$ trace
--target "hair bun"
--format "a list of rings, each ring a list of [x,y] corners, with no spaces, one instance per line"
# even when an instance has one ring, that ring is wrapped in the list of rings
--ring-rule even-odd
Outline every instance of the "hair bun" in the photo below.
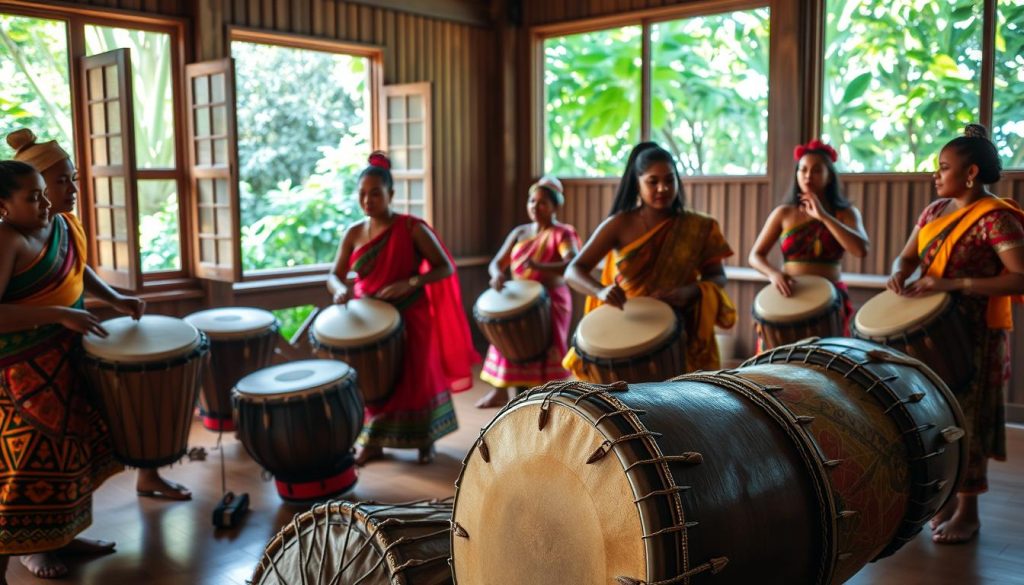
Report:
[[[391,161],[383,151],[373,151],[368,158],[368,164],[373,167],[381,168],[385,170],[390,170],[391,166]]]
[[[984,125],[973,123],[965,125],[964,132],[964,136],[971,138],[977,138],[988,139],[988,131]]]
[[[29,128],[22,128],[11,133],[6,137],[7,143],[17,152],[36,143],[37,139],[36,135]]]

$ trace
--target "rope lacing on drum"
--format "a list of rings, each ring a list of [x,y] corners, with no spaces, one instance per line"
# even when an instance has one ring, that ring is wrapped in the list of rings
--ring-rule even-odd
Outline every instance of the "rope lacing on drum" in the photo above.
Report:
[[[658,464],[665,463],[667,464],[678,463],[690,465],[695,465],[703,463],[703,456],[697,452],[686,452],[679,455],[664,455],[650,459],[635,461],[623,470],[627,472],[640,465]]]
[[[647,410],[627,408],[619,409],[609,412],[603,414],[596,419],[594,423],[595,427],[601,423],[605,418],[613,416],[632,414],[638,416],[642,416],[647,414]]]
[[[709,571],[713,576],[725,568],[729,561],[728,557],[714,557],[708,561],[673,578],[654,582],[650,582],[643,580],[630,577],[620,576],[616,577],[616,582],[620,585],[676,585],[687,582],[692,577]]]
[[[603,458],[610,451],[613,446],[627,441],[645,438],[661,438],[663,434],[647,430],[621,436],[613,440],[605,439],[589,457],[586,461],[586,464],[591,464]]]
[[[920,402],[927,395],[923,392],[914,392],[906,397],[895,402],[886,408],[883,412],[884,414],[888,415],[893,409],[903,405]]]
[[[431,533],[413,537],[403,536],[388,545],[382,550],[377,562],[360,577],[350,584],[357,585],[372,575],[386,560],[387,556],[394,547],[404,544],[435,537],[448,533],[449,528]],[[449,555],[445,554],[427,559],[411,559],[399,566],[394,568],[394,572],[398,573],[409,568],[447,560]],[[422,523],[422,521],[405,521],[393,518],[389,518],[379,524],[373,536],[386,524],[393,524],[401,526]],[[367,542],[369,542],[372,536],[368,536]]]
[[[672,486],[674,487],[659,490],[655,490],[634,500],[634,504],[639,504],[640,502],[656,496],[670,495],[682,493],[691,490],[693,486]]]

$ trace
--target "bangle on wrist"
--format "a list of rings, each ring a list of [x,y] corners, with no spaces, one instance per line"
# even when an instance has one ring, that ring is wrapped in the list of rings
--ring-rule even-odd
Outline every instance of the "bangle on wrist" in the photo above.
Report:
[[[962,284],[962,288],[961,290],[965,292],[969,292],[972,287],[973,283],[973,278],[964,278]]]

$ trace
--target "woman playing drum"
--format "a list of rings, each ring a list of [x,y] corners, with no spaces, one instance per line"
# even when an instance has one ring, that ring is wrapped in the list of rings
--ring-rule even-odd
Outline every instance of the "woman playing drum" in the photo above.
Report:
[[[995,196],[984,186],[1000,181],[1002,168],[996,148],[989,139],[983,126],[971,124],[965,128],[965,135],[950,141],[940,153],[934,178],[938,199],[924,210],[900,256],[896,259],[888,288],[899,294],[917,296],[936,291],[958,292],[958,304],[973,333],[973,354],[974,376],[966,386],[953,388],[966,417],[970,443],[968,471],[957,500],[939,512],[932,521],[933,541],[940,543],[959,543],[971,540],[980,527],[977,496],[987,490],[987,459],[1004,460],[1006,456],[1004,399],[1010,376],[1009,331],[1012,327],[1011,297],[1024,294],[1024,214],[1015,202]],[[919,266],[924,276],[908,285],[906,281]]]
[[[589,296],[584,310],[588,312],[603,304],[622,308],[630,297],[649,296],[662,300],[682,313],[687,335],[686,366],[687,371],[719,369],[719,358],[714,326],[731,327],[735,321],[735,308],[723,289],[726,282],[723,259],[733,254],[714,218],[685,208],[681,186],[672,154],[651,141],[635,146],[630,155],[609,216],[598,228],[566,270],[566,279],[573,288]],[[571,348],[563,361],[564,366],[579,376],[582,370],[582,358]],[[604,264],[600,282],[592,277],[591,272],[603,258]]]
[[[68,154],[54,141],[39,143],[32,130],[22,129],[9,134],[7,141],[16,152],[15,159],[29,163],[39,170],[46,184],[47,196],[52,206],[51,213],[60,214],[69,221],[79,222],[73,212],[77,199],[77,171]],[[145,310],[145,301],[139,298],[120,294],[105,283],[89,266],[85,266],[84,277],[85,291],[122,313],[140,319]],[[138,495],[175,500],[191,500],[191,492],[182,485],[163,479],[155,468],[138,468],[136,487]]]
[[[395,212],[390,208],[394,192],[389,159],[381,153],[373,153],[359,177],[359,203],[368,218],[349,227],[343,237],[328,284],[335,303],[343,304],[354,298],[372,297],[392,303],[401,313],[406,331],[403,365],[393,394],[384,406],[366,406],[364,427],[359,439],[361,449],[357,456],[357,465],[382,456],[384,447],[419,449],[419,459],[423,464],[433,460],[433,441],[457,429],[457,422],[449,391],[465,390],[472,386],[470,366],[480,359],[472,346],[453,261],[431,228],[421,219]]]
[[[844,334],[849,335],[849,320],[853,312],[846,286],[841,280],[840,261],[846,251],[861,259],[868,253],[869,240],[863,226],[860,213],[842,194],[839,177],[834,166],[838,155],[832,147],[818,140],[794,148],[794,158],[797,162],[792,192],[785,202],[774,209],[766,221],[748,257],[751,266],[766,276],[782,295],[788,297],[793,294],[794,276],[805,275],[821,276],[833,282],[843,298],[844,310]],[[781,271],[770,263],[766,257],[777,240],[780,245],[784,261]]]
[[[572,313],[571,295],[562,277],[565,268],[579,250],[579,237],[573,227],[557,221],[555,215],[565,200],[560,180],[553,177],[543,177],[530,188],[527,209],[532,223],[521,225],[512,230],[489,266],[491,288],[499,292],[509,278],[507,270],[511,269],[512,279],[533,280],[543,284],[551,301],[552,340],[549,352],[539,360],[523,363],[510,362],[493,344],[489,348],[480,377],[495,388],[475,405],[482,408],[503,406],[509,400],[507,388],[536,386],[550,380],[564,379],[570,375],[559,363],[567,350],[566,341]]]

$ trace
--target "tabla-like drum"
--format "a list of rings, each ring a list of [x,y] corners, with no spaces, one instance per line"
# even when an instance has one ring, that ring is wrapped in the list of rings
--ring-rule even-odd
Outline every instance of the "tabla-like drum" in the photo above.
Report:
[[[752,310],[758,335],[765,350],[813,337],[828,337],[843,336],[842,300],[832,282],[825,278],[813,275],[793,276],[792,296],[785,297],[771,284],[763,288],[755,297]]]
[[[346,305],[332,305],[320,312],[310,330],[310,340],[317,357],[341,360],[350,365],[358,373],[358,384],[366,405],[382,405],[390,398],[402,368],[404,341],[402,321],[399,311],[390,304],[379,300],[366,298],[350,300]]]
[[[958,390],[970,381],[974,369],[971,363],[974,341],[962,315],[957,309],[953,297],[945,292],[941,292],[920,297],[905,297],[887,290],[871,298],[854,316],[853,336],[886,345],[905,353],[923,362],[930,367],[954,390]]]
[[[954,494],[968,461],[960,411],[948,388],[919,361],[869,342],[839,338],[765,352],[739,370],[689,374],[663,383],[598,385],[581,382],[552,382],[513,399],[483,431],[467,456],[457,486],[453,515],[452,547],[454,582],[477,585],[554,582],[634,585],[660,583],[712,583],[726,585],[821,585],[844,582],[865,563],[896,551]]]
[[[606,383],[621,380],[632,382],[658,381],[684,373],[686,365],[685,333],[681,321],[669,304],[650,297],[638,297],[627,300],[623,309],[602,305],[584,316],[573,337],[573,346],[583,362],[584,374],[582,378],[588,381]]]
[[[278,339],[279,322],[272,313],[263,309],[243,307],[226,307],[200,311],[187,316],[185,320],[206,334],[210,342],[210,367],[206,368],[200,395],[200,410],[202,423],[208,429],[216,431],[234,431],[232,417],[231,390],[243,376],[270,365]]]
[[[451,502],[425,502],[390,505],[333,501],[314,506],[285,526],[268,544],[250,582],[254,585],[292,585],[322,583],[373,585],[445,585],[453,583],[449,566]]]
[[[101,323],[110,334],[105,339],[90,333],[83,338],[84,357],[82,366],[97,406],[107,420],[115,455],[123,464],[143,468],[155,468],[175,462],[185,454],[194,407],[199,391],[209,349],[206,336],[187,322],[176,318],[158,315],[144,315],[139,321],[124,316]]]
[[[501,291],[488,288],[476,301],[473,311],[474,319],[488,341],[498,349],[505,358],[512,362],[522,363],[542,359],[547,353],[551,345],[552,328],[550,298],[541,283],[530,280],[513,280],[505,283]]]
[[[356,387],[356,374],[348,365],[336,360],[302,360],[261,369],[241,379],[232,392],[238,438],[252,458],[275,477],[278,493],[284,500],[297,502],[321,499],[349,491],[357,481],[352,450],[362,426],[363,403]]]

